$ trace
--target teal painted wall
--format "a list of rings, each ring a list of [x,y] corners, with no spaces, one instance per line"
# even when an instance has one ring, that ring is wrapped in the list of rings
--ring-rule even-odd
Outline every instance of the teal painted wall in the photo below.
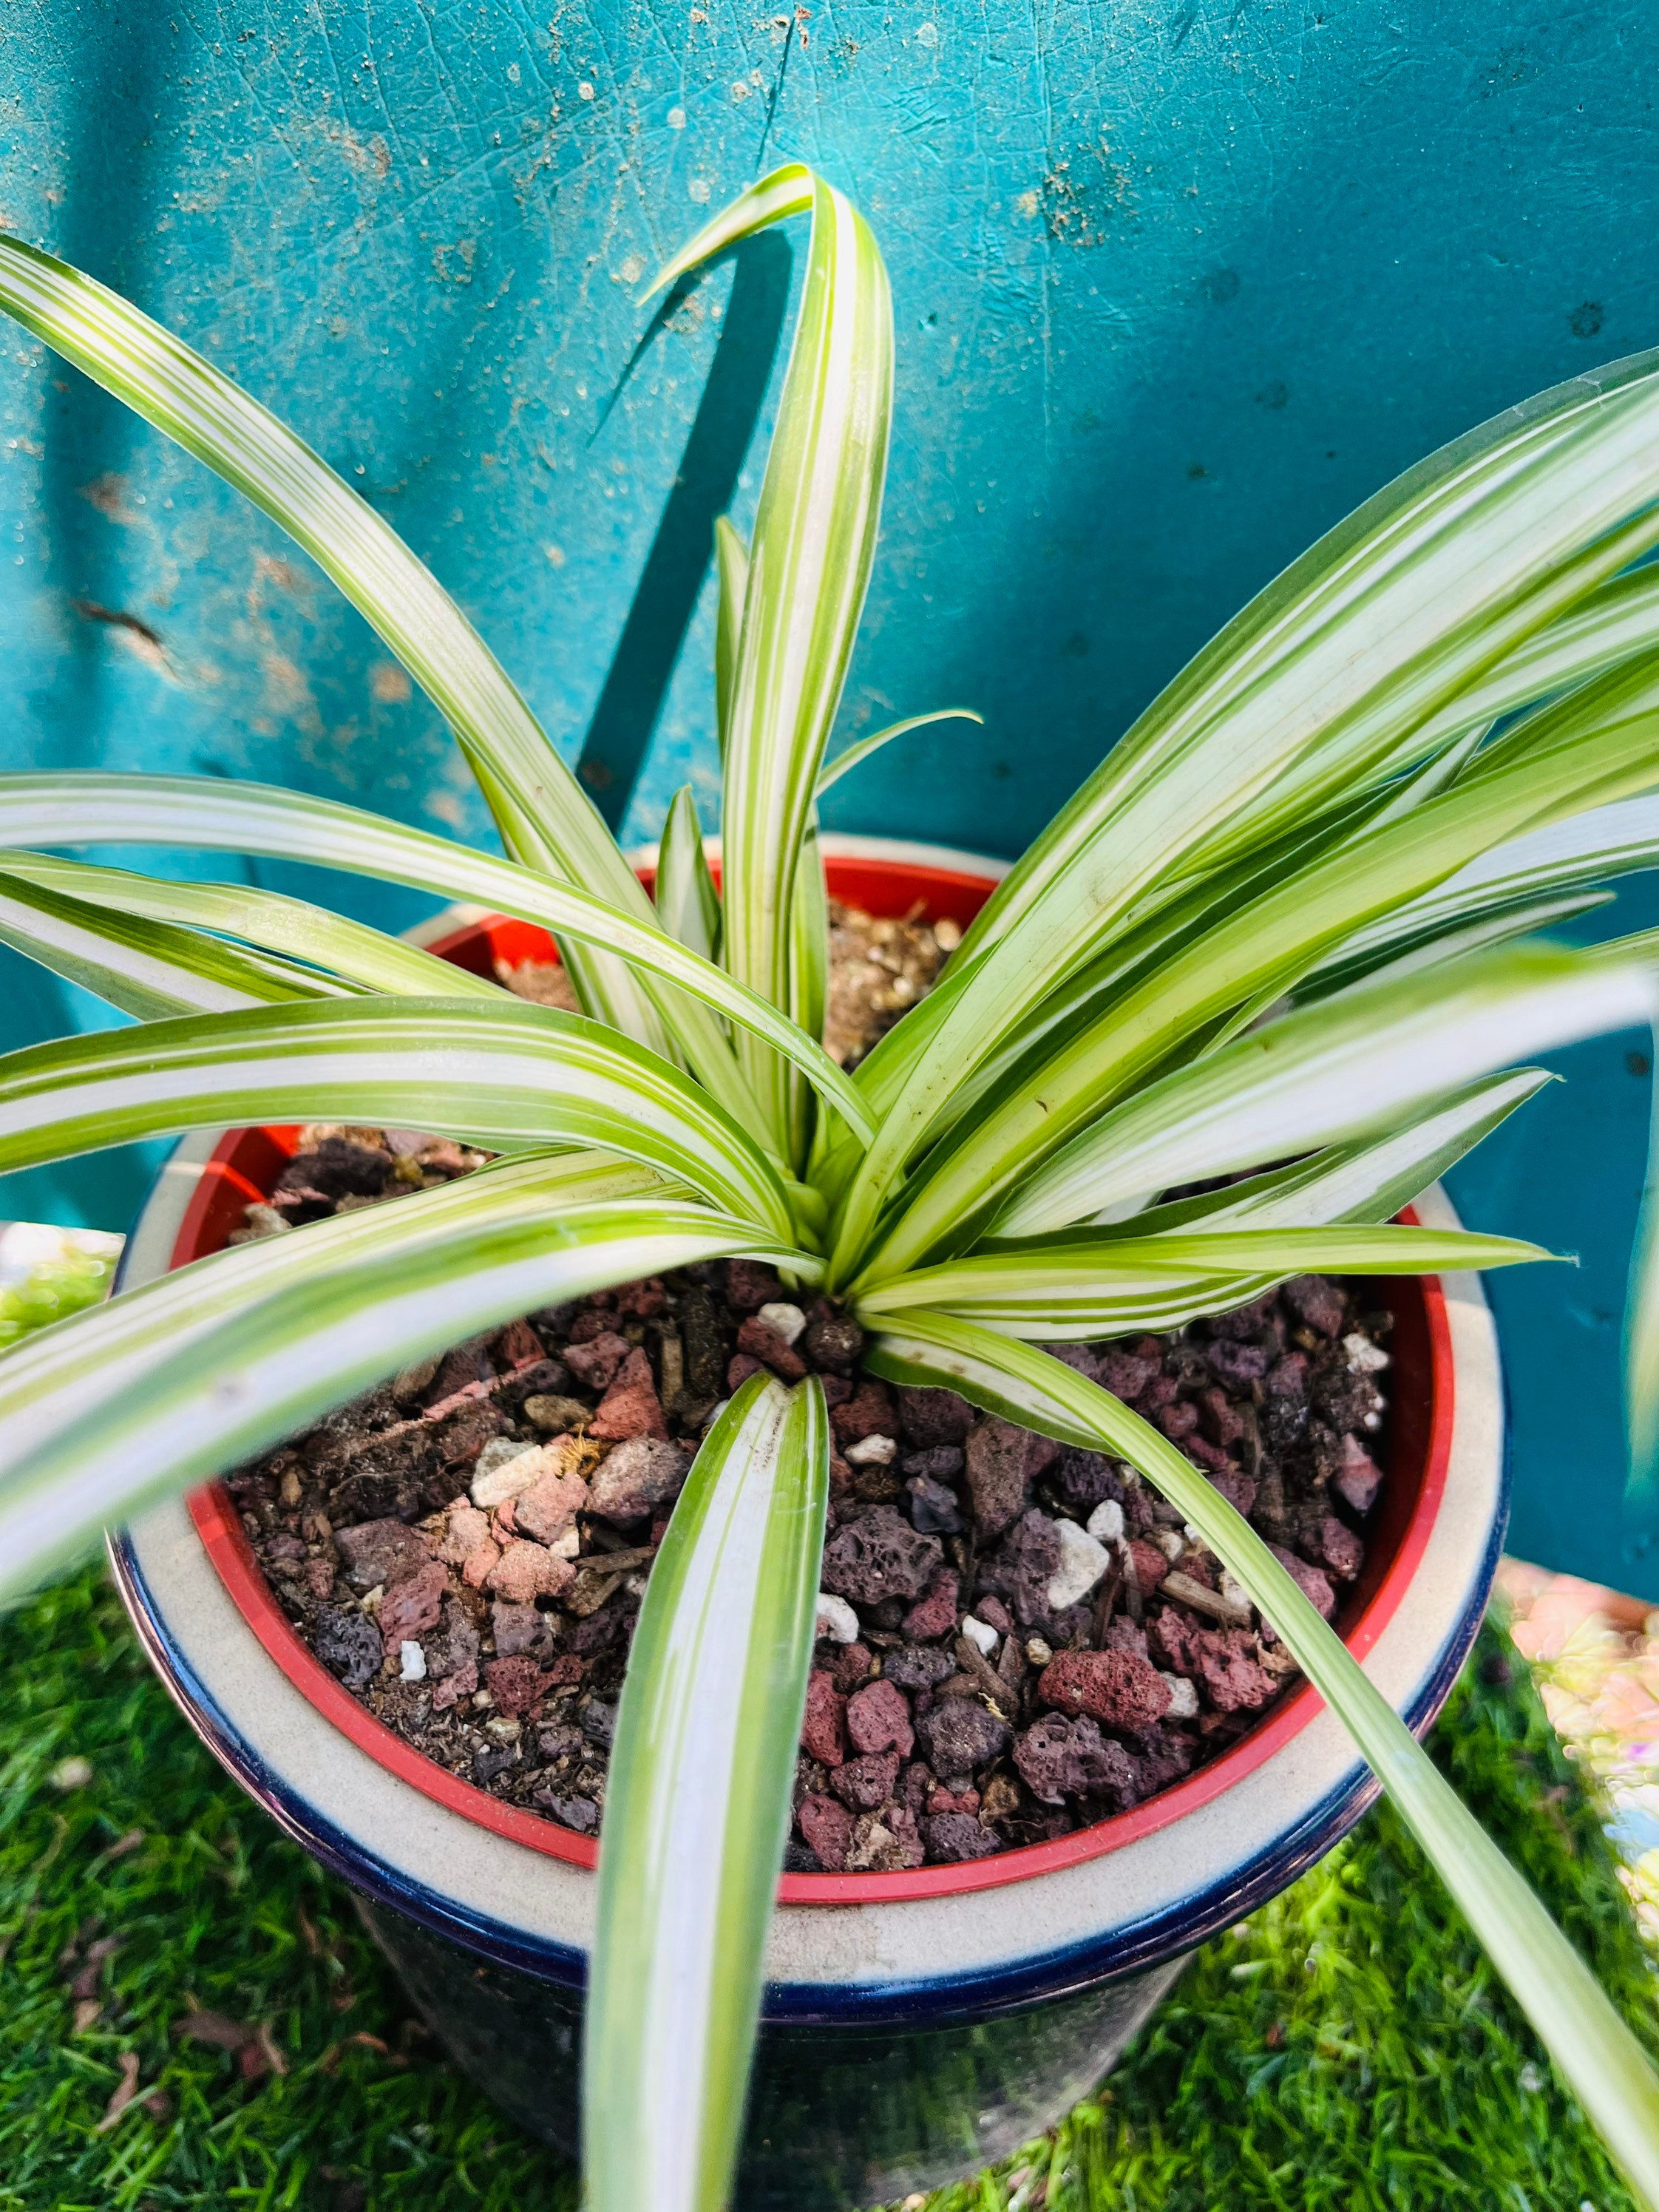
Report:
[[[830,817],[1006,853],[1017,849],[1200,641],[1319,531],[1423,452],[1525,393],[1659,337],[1659,185],[1651,107],[1659,21],[1639,6],[1515,0],[1143,0],[1000,9],[843,0],[769,16],[727,5],[339,3],[174,11],[146,0],[34,0],[0,25],[0,216],[128,292],[286,414],[404,531],[461,599],[631,836],[650,835],[678,781],[713,793],[706,531],[713,510],[750,502],[793,257],[775,246],[704,282],[652,334],[634,301],[652,265],[766,161],[803,154],[854,194],[876,222],[892,269],[898,326],[898,421],[883,550],[846,709],[846,732],[949,699],[980,705],[986,730],[926,732],[835,793]],[[109,763],[290,781],[470,838],[487,831],[450,740],[358,622],[270,527],[75,376],[18,338],[0,348],[0,750],[7,765]],[[1521,1438],[1518,1548],[1659,1591],[1617,1524],[1616,1321],[1647,1106],[1623,1040],[1563,1057],[1573,1077],[1457,1180],[1472,1217],[1581,1249],[1584,1267],[1500,1282]],[[120,1224],[142,1164],[114,1154],[0,1188],[0,1211]],[[8,963],[0,977],[9,1042],[100,1020],[100,1011]],[[272,867],[265,879],[397,925],[418,907],[373,887]],[[1620,919],[1659,921],[1644,884],[1624,894]]]

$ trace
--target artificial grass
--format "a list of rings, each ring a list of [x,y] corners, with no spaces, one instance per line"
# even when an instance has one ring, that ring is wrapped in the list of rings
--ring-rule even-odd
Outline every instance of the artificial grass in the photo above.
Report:
[[[174,2207],[387,2212],[471,2204],[499,2212],[565,2212],[576,2203],[573,2176],[527,2142],[441,2062],[357,1921],[348,1894],[287,1842],[202,1752],[146,1668],[102,1574],[88,1570],[0,1625],[0,2208],[8,2212],[155,2212]],[[1103,2094],[1004,2171],[932,2199],[930,2212],[1104,2212],[1104,2208],[1565,2207],[1615,2212],[1630,2202],[1409,1842],[1384,1808],[1284,1898],[1203,1951]],[[1490,1626],[1435,1738],[1438,1753],[1489,1826],[1521,1860],[1632,2020],[1653,2043],[1653,1977],[1595,1810],[1507,1642]],[[181,2033],[181,2022],[207,2013],[268,2032],[246,2058]],[[138,2098],[109,2129],[97,2131],[128,2053],[137,2054]],[[75,2033],[76,1975],[96,1984],[102,2013]]]
[[[356,1918],[349,1894],[286,1841],[202,1751],[147,1668],[102,1572],[89,1568],[0,1623],[0,2212],[416,2212],[465,2205],[492,2212],[574,2212],[575,2177],[524,2138],[443,2063]],[[1385,1806],[1285,1895],[1202,1951],[1102,2094],[1004,2168],[929,2199],[929,2212],[1313,2212],[1455,2207],[1622,2212],[1631,2201],[1412,1844]],[[1498,1840],[1520,1861],[1640,2034],[1656,2049],[1654,1976],[1589,1791],[1550,1727],[1523,1664],[1491,1624],[1434,1736],[1437,1754]],[[24,1328],[97,1291],[77,1277],[21,1297]],[[136,2057],[136,2097],[111,2124],[99,2125]]]

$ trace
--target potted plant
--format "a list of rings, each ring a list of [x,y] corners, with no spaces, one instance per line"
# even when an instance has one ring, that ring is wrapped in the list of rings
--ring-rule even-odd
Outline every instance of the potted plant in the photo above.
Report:
[[[0,934],[138,1017],[135,1026],[0,1060],[0,1170],[140,1135],[328,1117],[459,1139],[494,1164],[388,1204],[205,1255],[15,1349],[0,1364],[0,1555],[10,1588],[90,1529],[268,1449],[458,1340],[713,1261],[775,1270],[793,1313],[858,1337],[865,1370],[896,1388],[955,1397],[1074,1452],[1099,1455],[1172,1507],[1182,1559],[1290,1658],[1394,1796],[1635,2186],[1659,2203],[1659,2084],[1578,1960],[1308,1594],[1192,1455],[1103,1383],[1090,1347],[1230,1313],[1333,1270],[1401,1281],[1546,1255],[1427,1219],[1395,1218],[1536,1079],[1499,1071],[1651,1007],[1647,947],[1536,941],[1602,877],[1651,861],[1659,834],[1642,793],[1655,781],[1653,505],[1659,366],[1629,362],[1571,384],[1448,448],[1362,508],[1255,602],[1155,702],[975,916],[941,981],[848,1076],[820,1044],[823,875],[814,826],[827,743],[875,547],[887,437],[892,325],[880,257],[842,196],[797,164],[764,179],[687,247],[666,283],[763,225],[811,213],[811,244],[799,325],[752,536],[721,532],[722,881],[717,891],[690,799],[677,802],[657,867],[654,904],[506,677],[429,574],[360,499],[272,417],[140,313],[84,276],[13,240],[0,244],[0,306],[248,492],[330,573],[449,717],[492,807],[509,860],[286,793],[195,780],[101,776],[0,778],[0,838],[18,849],[125,841],[306,857],[474,902],[556,936],[581,1013],[504,994],[487,976],[295,902],[10,852],[0,882]],[[453,1960],[411,1928],[393,1941],[452,2038],[523,2109],[511,2037],[555,2052],[574,2033],[573,1997],[555,2007],[546,1956],[586,1949],[585,2156],[592,2201],[604,2209],[726,2200],[819,1623],[831,1456],[830,1394],[764,1359],[722,1403],[660,1504],[616,1717],[597,1884],[573,1852],[478,1826],[446,1927],[485,1960],[459,1978]],[[921,2050],[929,2094],[1020,2100],[996,2080],[1084,2043],[1106,2057],[1172,1972],[1167,1921],[1286,1875],[1352,1806],[1328,1742],[1293,1775],[1290,1832],[1262,1826],[1249,1779],[1212,1802],[1210,1860],[1183,1864],[1179,1829],[1133,1857],[1080,1847],[1020,1895],[994,1858],[876,1877],[901,1887],[890,1917],[818,1914],[774,1935],[772,1979],[841,1993],[774,2036],[794,2078],[765,2107],[784,2130],[873,1990],[895,2074],[908,1991],[941,1983],[965,2016],[1046,1996],[965,2046]],[[210,1683],[165,1654],[200,1727],[228,1751],[249,1694],[272,1698],[271,1769],[344,1807],[388,1868],[453,1837],[432,1800],[368,1781],[348,1735],[282,1701],[246,1639]],[[1111,1769],[1107,1745],[1157,1718],[1122,1655],[1048,1650],[1045,1741]],[[1455,1599],[1379,1669],[1414,1720],[1431,1706],[1498,1510],[1494,1489],[1443,1563]],[[199,1542],[176,1521],[128,1557],[134,1597],[170,1574],[210,1613]],[[995,1911],[1062,1925],[1021,1987],[981,1972]],[[568,1587],[569,1557],[493,1521],[483,1577],[522,1543],[531,1606]],[[1645,1467],[1655,1424],[1646,1291],[1638,1291],[1632,1429]],[[1127,1913],[1112,1959],[1086,1958],[1119,1869]],[[1439,1479],[1494,1484],[1494,1422]],[[320,1817],[318,1846],[356,1869],[366,1847]],[[1431,1287],[1419,1295],[1424,1340],[1434,1334]]]

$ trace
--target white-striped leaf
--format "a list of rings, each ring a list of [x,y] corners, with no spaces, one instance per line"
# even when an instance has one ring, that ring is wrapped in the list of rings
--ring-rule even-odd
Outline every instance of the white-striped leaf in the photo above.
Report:
[[[803,298],[750,544],[743,618],[730,694],[722,827],[723,958],[729,970],[779,1007],[790,1004],[791,930],[795,877],[825,744],[840,701],[872,559],[888,449],[892,367],[891,310],[886,274],[872,234],[848,201],[802,164],[776,170],[713,219],[658,278],[664,285],[739,238],[810,208],[812,224]],[[745,1035],[737,1042],[780,1149],[790,1139],[787,1071]]]
[[[848,745],[821,769],[817,781],[815,796],[819,799],[840,780],[893,740],[916,729],[945,720],[961,720],[983,726],[983,716],[975,711],[966,708],[948,708],[908,717],[880,729]]]
[[[0,307],[242,492],[293,537],[365,617],[445,716],[465,750],[509,849],[521,860],[569,882],[592,885],[623,911],[648,923],[649,905],[596,809],[541,729],[520,692],[453,599],[384,520],[288,428],[171,333],[92,278],[18,240],[0,236]],[[648,1043],[659,1041],[659,1027],[648,999],[628,969],[607,952],[582,951],[574,964],[589,1009]]]
[[[503,996],[499,1002],[382,998],[328,1001],[182,1018],[58,1041],[0,1057],[0,1173],[135,1139],[226,1124],[330,1119],[428,1129],[499,1152],[566,1144],[616,1150],[690,1186],[726,1212],[765,1224],[787,1244],[796,1241],[787,1193],[766,1156],[690,1079],[628,1039],[589,1020]]]
[[[0,776],[0,845],[138,843],[251,853],[333,867],[470,902],[549,927],[568,942],[581,938],[605,946],[740,1027],[752,1027],[801,1072],[864,1142],[874,1124],[855,1085],[787,1016],[651,923],[647,927],[575,886],[555,883],[525,868],[359,810],[265,786],[228,783],[220,779],[85,774]],[[709,1048],[696,1058],[695,1072],[733,1117],[751,1127],[754,1108],[715,1024]]]
[[[1235,1576],[1350,1735],[1389,1795],[1639,2197],[1659,2205],[1659,2076],[1581,1960],[1522,1876],[1508,1863],[1362,1668],[1249,1525],[1172,1443],[1108,1393],[1038,1350],[944,1317],[915,1316],[902,1332],[877,1338],[866,1359],[892,1381],[953,1387],[972,1401],[1042,1433],[1126,1460],[1148,1477]]]
[[[15,1595],[66,1559],[95,1530],[128,1518],[148,1500],[214,1474],[307,1427],[325,1413],[410,1362],[530,1310],[653,1273],[750,1249],[795,1261],[789,1247],[695,1206],[652,1200],[514,1223],[471,1225],[464,1211],[446,1235],[307,1273],[170,1345],[153,1344],[143,1369],[128,1378],[118,1422],[103,1407],[63,1409],[72,1416],[0,1474],[0,1599]],[[0,1377],[15,1354],[0,1355]]]
[[[791,1796],[812,1644],[828,1483],[828,1414],[816,1376],[789,1391],[773,1378],[755,1375],[734,1395],[703,1443],[657,1556],[630,1652],[608,1778],[599,1863],[599,1917],[584,2045],[584,2172],[592,2212],[723,2212],[731,2187],[762,1990],[763,1945],[791,1816]]]
[[[691,788],[689,785],[678,791],[671,803],[659,845],[654,897],[658,918],[669,933],[702,958],[712,962],[717,957],[721,925],[720,902],[708,869],[702,828]]]

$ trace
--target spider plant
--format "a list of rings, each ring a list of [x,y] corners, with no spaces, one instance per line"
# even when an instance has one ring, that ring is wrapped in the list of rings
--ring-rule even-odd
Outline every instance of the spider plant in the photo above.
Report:
[[[198,1126],[323,1118],[420,1126],[496,1156],[470,1180],[210,1256],[35,1337],[0,1358],[0,1577],[15,1590],[149,1498],[258,1452],[410,1360],[533,1308],[716,1255],[757,1255],[850,1309],[871,1335],[867,1364],[1133,1464],[1231,1570],[1353,1735],[1644,2199],[1659,2206],[1659,2081],[1575,1953],[1274,1557],[1181,1451],[1043,1346],[1175,1327],[1309,1269],[1404,1273],[1547,1257],[1511,1240],[1398,1225],[1393,1217],[1544,1080],[1528,1056],[1650,1013],[1652,947],[1636,939],[1578,951],[1538,933],[1599,902],[1604,880],[1658,858],[1659,569],[1639,565],[1659,540],[1659,356],[1575,379],[1440,452],[1363,507],[1266,590],[1156,700],[1007,877],[926,1000],[849,1076],[819,1042],[827,955],[816,799],[877,738],[825,762],[875,550],[889,435],[893,331],[885,270],[871,230],[838,191],[793,164],[745,191],[662,271],[667,284],[767,224],[811,216],[803,297],[751,537],[718,532],[723,883],[716,894],[690,792],[671,810],[653,904],[500,664],[443,589],[372,508],[271,414],[118,295],[28,245],[0,240],[0,307],[275,517],[359,608],[450,722],[494,816],[505,859],[286,790],[212,780],[99,774],[0,776],[0,937],[137,1019],[0,1058],[0,1171]],[[714,1420],[672,1517],[645,1598],[622,1703],[605,1827],[586,2056],[589,2190],[597,2212],[715,2212],[731,2186],[812,1639],[829,1452],[821,1388],[753,1376]],[[51,856],[48,849],[128,842],[302,859],[520,916],[556,934],[584,1012],[549,1011],[321,908],[244,886],[157,880]],[[1658,1298],[1644,1274],[1634,1303],[1632,1426],[1644,1468],[1659,1425]]]

